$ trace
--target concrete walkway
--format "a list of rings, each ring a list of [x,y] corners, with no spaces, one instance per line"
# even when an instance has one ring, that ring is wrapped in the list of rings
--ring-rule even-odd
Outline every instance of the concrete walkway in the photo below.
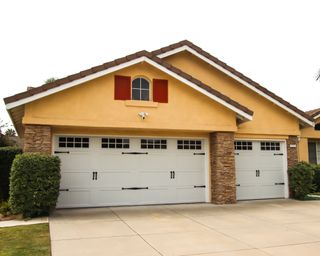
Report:
[[[220,206],[208,204],[194,204],[155,206],[123,207],[65,210],[57,210],[49,220],[53,256],[64,256],[75,255],[79,256],[92,255],[98,256],[102,255],[115,256],[125,255],[136,256],[171,255],[224,256],[263,256],[270,255],[293,256],[300,255],[316,256],[320,255],[320,201],[307,201],[303,202],[290,200],[274,200],[270,201],[241,202],[236,205]]]

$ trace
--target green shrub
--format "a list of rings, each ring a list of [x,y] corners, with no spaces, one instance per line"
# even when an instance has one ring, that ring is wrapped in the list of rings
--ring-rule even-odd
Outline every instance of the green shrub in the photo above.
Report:
[[[3,200],[7,200],[9,197],[9,179],[11,167],[13,161],[16,155],[22,153],[22,149],[15,147],[0,147],[0,203],[2,199]]]
[[[313,181],[315,189],[316,192],[320,192],[320,165],[314,165],[314,177]]]
[[[21,213],[25,217],[33,217],[48,214],[51,208],[55,207],[59,193],[60,175],[60,161],[57,156],[53,156],[35,153],[24,153],[16,157],[12,165],[10,181],[10,197],[9,201],[11,206],[12,211],[15,215]]]
[[[310,193],[314,191],[313,179],[314,177],[314,170],[312,165],[308,163],[304,162],[299,162],[299,163],[292,167],[288,170],[289,175],[289,179],[290,189],[293,197],[297,199],[303,199]]]
[[[0,204],[0,214],[4,216],[7,216],[11,214],[11,210],[9,202],[5,201],[1,203]]]

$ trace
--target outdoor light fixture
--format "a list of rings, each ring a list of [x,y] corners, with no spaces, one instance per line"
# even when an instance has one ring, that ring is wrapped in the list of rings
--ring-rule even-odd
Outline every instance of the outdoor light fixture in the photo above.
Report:
[[[138,115],[143,121],[148,115],[148,113],[146,112],[139,112]]]

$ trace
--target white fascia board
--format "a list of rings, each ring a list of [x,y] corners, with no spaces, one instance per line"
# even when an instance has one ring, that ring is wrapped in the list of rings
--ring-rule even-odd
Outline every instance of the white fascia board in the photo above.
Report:
[[[14,102],[6,104],[6,107],[8,110],[13,108],[33,101],[47,96],[58,92],[75,86],[105,75],[116,71],[133,65],[141,62],[145,60],[145,57],[142,57],[135,59],[119,65],[110,68],[90,75],[84,77],[73,81],[51,89],[34,95]]]
[[[230,109],[241,116],[248,120],[252,120],[252,116],[237,108],[227,102],[201,88],[197,85],[184,78],[164,67],[144,56],[134,60],[124,63],[96,73],[73,81],[57,87],[35,95],[29,97],[24,99],[18,100],[18,101],[6,104],[6,107],[8,110],[13,108],[47,96],[58,92],[75,86],[91,80],[105,75],[116,71],[122,69],[144,61],[173,77],[196,90],[212,99]]]
[[[315,116],[314,119],[315,120],[319,118],[320,118],[320,114],[319,114]]]
[[[289,108],[280,102],[271,97],[258,89],[247,82],[243,80],[226,69],[214,62],[202,55],[197,52],[188,46],[183,46],[170,51],[157,55],[159,58],[163,58],[186,50],[187,51],[206,62],[222,72],[244,85],[257,93],[275,104],[280,107],[284,109],[291,114],[295,116],[302,121],[307,124],[314,127],[314,123]]]

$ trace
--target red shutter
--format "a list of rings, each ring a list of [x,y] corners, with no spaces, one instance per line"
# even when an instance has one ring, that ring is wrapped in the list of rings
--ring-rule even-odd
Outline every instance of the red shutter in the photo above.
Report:
[[[155,102],[164,103],[168,103],[168,80],[154,79],[153,80],[153,101]]]
[[[131,77],[123,76],[117,76],[116,74],[115,79],[115,92],[114,96],[115,100],[130,100],[131,98]]]

